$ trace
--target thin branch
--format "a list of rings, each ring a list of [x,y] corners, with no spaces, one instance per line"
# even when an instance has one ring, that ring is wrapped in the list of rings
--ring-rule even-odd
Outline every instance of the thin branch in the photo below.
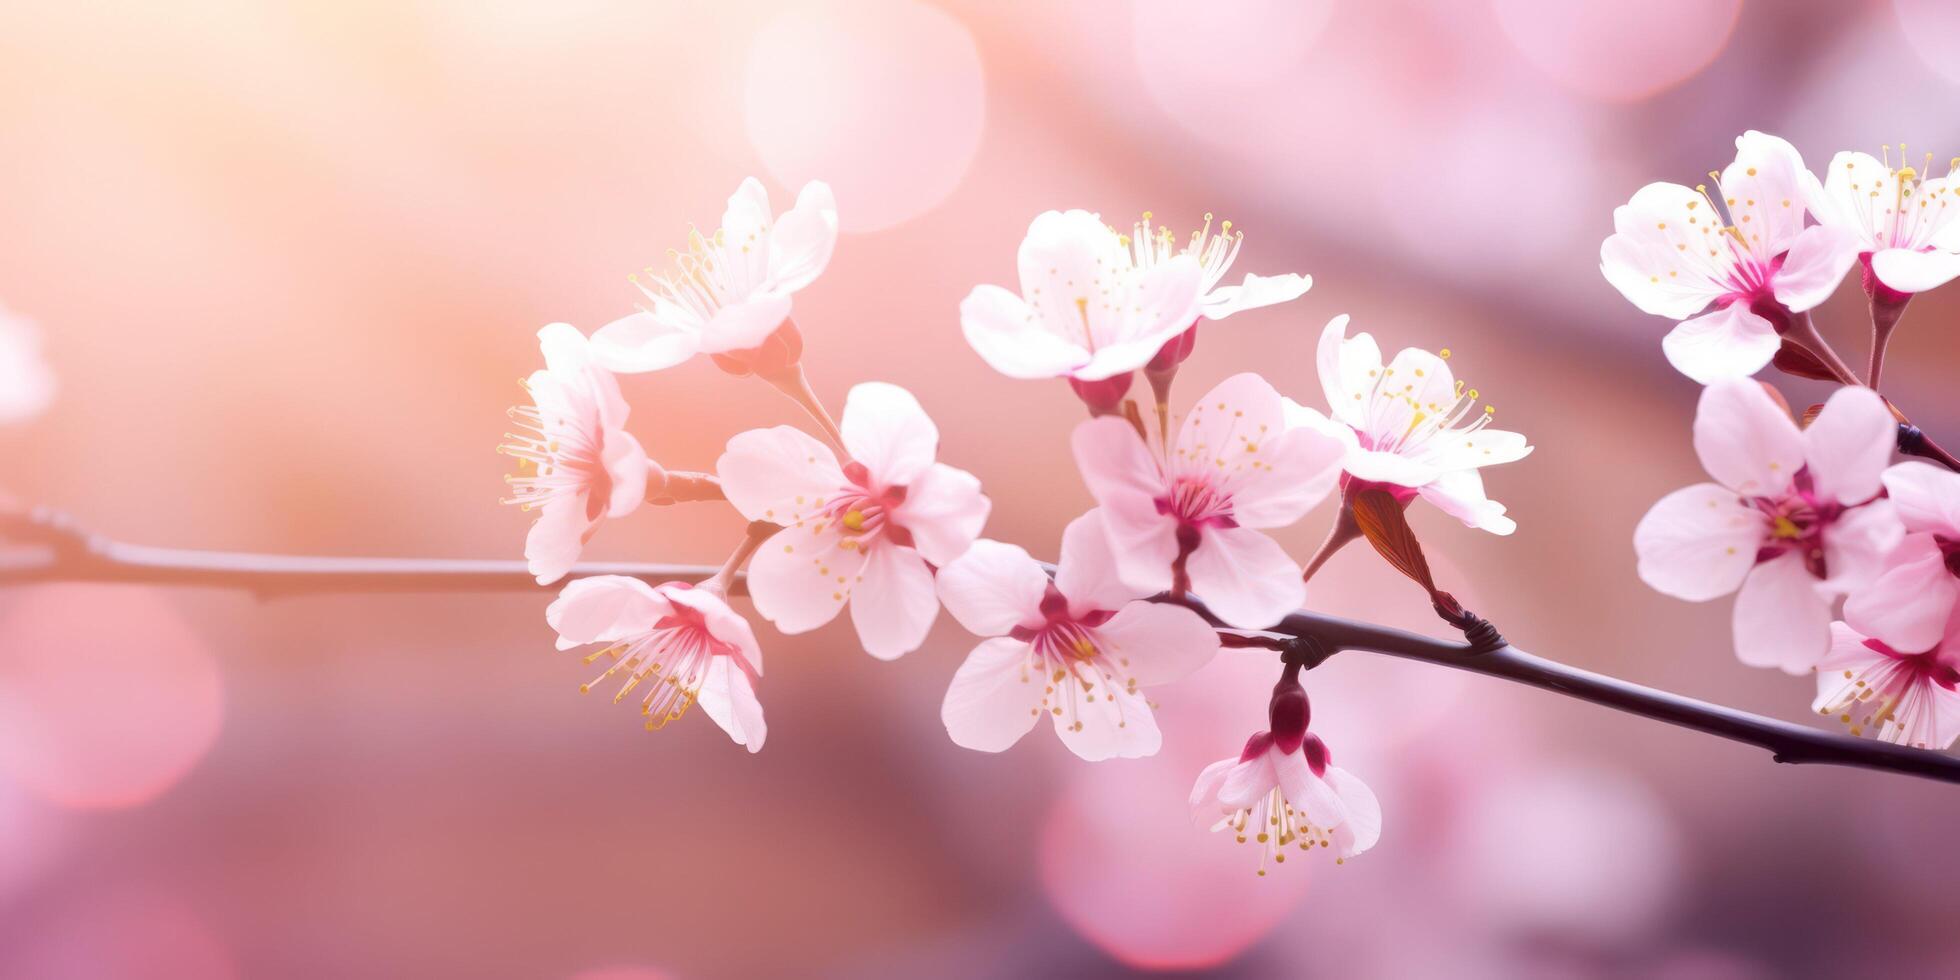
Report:
[[[10,546],[0,552],[0,586],[63,581],[112,582],[235,588],[263,596],[537,590],[535,581],[520,561],[281,556],[134,546],[91,535],[55,513],[43,510],[20,514],[0,513],[0,538]],[[1382,626],[1302,611],[1263,631],[1245,631],[1237,641],[1271,646],[1255,637],[1290,637],[1311,654],[1303,665],[1310,667],[1343,650],[1379,653],[1505,679],[1768,750],[1778,763],[1852,766],[1960,784],[1960,757],[1831,733],[1650,688],[1533,656],[1510,646],[1480,653],[1468,643],[1439,640]],[[695,565],[598,563],[577,565],[571,577],[619,574],[655,579],[699,581],[714,575],[716,569]],[[1162,596],[1157,600],[1184,604],[1222,626],[1198,599]]]

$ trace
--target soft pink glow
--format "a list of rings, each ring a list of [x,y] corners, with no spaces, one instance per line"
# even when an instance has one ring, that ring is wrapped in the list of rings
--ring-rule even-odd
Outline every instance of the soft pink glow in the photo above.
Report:
[[[671,975],[662,971],[646,967],[628,966],[612,966],[581,971],[570,976],[567,980],[672,980]]]
[[[973,38],[961,23],[939,10],[911,0],[871,0],[867,2],[812,4],[784,13],[758,32],[747,57],[745,112],[749,137],[771,174],[790,187],[818,178],[835,185],[843,229],[859,233],[897,225],[934,207],[956,188],[979,147],[985,113],[982,66]]]
[[[1960,83],[1960,7],[1949,0],[1891,0],[1899,28],[1912,50],[1928,68],[1952,82]]]
[[[1604,101],[1631,102],[1650,97],[1689,78],[1707,66],[1726,45],[1740,15],[1743,0],[1653,0],[1636,3],[1584,4],[1547,0],[1496,0],[1495,13],[1505,33],[1529,63],[1574,92]]]
[[[202,639],[193,633],[159,592],[128,586],[60,586],[38,587],[13,596],[0,622],[0,714],[7,737],[0,740],[0,763],[25,789],[60,805],[82,808],[113,808],[144,804],[174,784],[205,754],[217,736],[224,713],[219,670]]]
[[[231,980],[241,975],[230,949],[195,907],[179,896],[146,887],[128,887],[88,896],[86,901],[69,901],[53,910],[54,919],[13,948],[0,952],[0,975],[58,980],[113,977],[119,980]]]

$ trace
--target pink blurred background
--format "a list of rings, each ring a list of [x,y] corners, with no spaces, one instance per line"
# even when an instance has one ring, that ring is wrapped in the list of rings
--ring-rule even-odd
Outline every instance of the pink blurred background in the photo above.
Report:
[[[1048,4],[970,0],[748,4],[509,0],[54,4],[0,5],[0,303],[38,322],[61,390],[44,416],[0,429],[0,486],[136,543],[336,554],[515,557],[526,520],[502,506],[498,440],[546,321],[594,328],[629,308],[628,273],[662,258],[753,172],[781,203],[812,176],[835,186],[844,230],[829,271],[796,299],[814,384],[834,404],[859,379],[909,385],[942,426],[943,457],[980,475],[995,505],[988,533],[1052,556],[1063,524],[1087,505],[1066,449],[1079,409],[1064,387],[997,377],[960,340],[956,305],[977,282],[1011,282],[1020,233],[1038,210],[1084,206],[1122,224],[1144,209],[1182,230],[1213,210],[1247,232],[1239,270],[1313,273],[1312,293],[1205,332],[1182,392],[1250,367],[1312,404],[1317,329],[1340,311],[1390,346],[1439,346],[1539,450],[1488,481],[1521,524],[1509,540],[1416,516],[1445,582],[1532,652],[1781,717],[1805,719],[1811,682],[1741,667],[1728,650],[1727,603],[1693,606],[1654,595],[1634,578],[1630,530],[1651,501],[1700,474],[1686,438],[1696,390],[1659,356],[1664,323],[1636,312],[1596,272],[1612,206],[1649,180],[1696,181],[1751,127],[1787,136],[1816,168],[1838,149],[1960,151],[1960,9],[1942,0],[1726,0]],[[1309,675],[1318,731],[1381,795],[1387,827],[1378,849],[1344,866],[1298,862],[1256,879],[1253,853],[1190,827],[1182,801],[1199,766],[1234,751],[1259,720],[1270,662],[1233,654],[1161,695],[1166,741],[1158,759],[1085,765],[1042,736],[997,757],[956,749],[937,720],[944,685],[973,640],[944,616],[926,647],[889,666],[857,653],[846,624],[787,639],[767,629],[769,746],[751,757],[699,717],[648,735],[630,711],[576,692],[586,672],[552,645],[541,613],[551,594],[256,600],[227,593],[71,586],[0,592],[0,977],[1094,976],[1156,967],[1371,977],[1956,975],[1959,792],[1894,776],[1773,767],[1762,753],[1481,678],[1350,654]],[[670,468],[708,468],[730,434],[798,416],[774,393],[699,363],[624,381],[639,438]],[[1916,301],[1894,346],[1889,392],[1931,431],[1960,431],[1951,382],[1959,304],[1950,290]],[[717,562],[740,532],[732,511],[644,510],[598,537],[593,558]],[[1315,581],[1315,608],[1430,630],[1425,601],[1365,553],[1348,552]],[[1819,316],[1842,350],[1862,351],[1863,299],[1851,284]],[[1301,556],[1326,529],[1325,509],[1281,536]]]

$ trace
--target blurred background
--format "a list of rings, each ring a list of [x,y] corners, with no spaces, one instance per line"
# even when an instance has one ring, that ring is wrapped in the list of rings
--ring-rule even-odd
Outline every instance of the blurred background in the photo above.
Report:
[[[1818,169],[1839,149],[1960,152],[1960,8],[1943,0],[1006,3],[992,0],[632,4],[579,0],[95,3],[0,3],[0,304],[33,324],[57,388],[0,425],[0,487],[133,543],[300,553],[517,557],[527,518],[498,504],[506,460],[493,452],[547,321],[593,329],[631,308],[627,276],[712,225],[743,175],[762,176],[780,207],[813,176],[834,185],[844,232],[827,273],[796,298],[813,383],[834,408],[860,379],[911,386],[942,427],[942,458],[980,475],[995,505],[988,533],[1053,556],[1064,523],[1088,505],[1066,450],[1080,408],[1063,385],[997,377],[961,341],[956,306],[975,283],[1014,283],[1014,248],[1037,211],[1082,206],[1123,225],[1144,209],[1181,231],[1215,211],[1247,235],[1235,271],[1313,273],[1312,293],[1206,330],[1179,386],[1184,396],[1248,367],[1319,405],[1311,350],[1322,323],[1344,311],[1389,347],[1440,347],[1538,452],[1487,477],[1521,526],[1504,540],[1413,510],[1442,582],[1534,653],[1784,718],[1806,720],[1812,681],[1741,667],[1729,650],[1727,601],[1690,606],[1637,582],[1629,535],[1652,500],[1701,476],[1687,437],[1697,389],[1659,355],[1666,323],[1635,311],[1597,273],[1612,208],[1649,180],[1695,183],[1751,127],[1789,137]],[[1191,681],[1158,692],[1166,747],[1157,759],[1083,765],[1041,731],[1001,756],[957,750],[937,720],[944,685],[974,640],[943,615],[926,647],[891,665],[858,653],[847,624],[786,638],[764,627],[769,745],[752,757],[699,716],[649,735],[630,708],[576,692],[588,671],[554,649],[542,614],[551,594],[257,600],[217,591],[67,586],[0,591],[0,977],[374,977],[1093,976],[1210,968],[1232,976],[1948,977],[1960,972],[1954,889],[1960,792],[1896,776],[1772,766],[1763,753],[1478,677],[1350,654],[1309,675],[1317,731],[1381,796],[1387,827],[1378,849],[1344,866],[1298,861],[1257,879],[1251,850],[1191,828],[1183,801],[1200,766],[1235,751],[1260,720],[1271,662],[1228,653]],[[735,431],[801,418],[772,391],[699,362],[623,380],[640,440],[667,467],[705,470]],[[1894,344],[1887,390],[1931,432],[1957,433],[1955,290],[1915,301]],[[718,563],[741,531],[728,509],[644,509],[602,531],[589,557]],[[1348,551],[1314,582],[1314,607],[1431,631],[1426,601],[1365,551]],[[1864,298],[1850,281],[1818,318],[1853,363],[1863,363]],[[1324,507],[1280,538],[1303,557],[1331,519]]]

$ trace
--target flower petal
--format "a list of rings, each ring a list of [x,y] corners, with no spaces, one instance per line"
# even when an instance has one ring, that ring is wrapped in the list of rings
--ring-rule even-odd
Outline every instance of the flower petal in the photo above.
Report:
[[[1228,770],[1217,791],[1217,798],[1223,806],[1234,808],[1247,808],[1279,786],[1279,779],[1274,763],[1276,752],[1264,751],[1247,760],[1243,760]]]
[[[861,585],[866,601],[852,602],[852,620],[865,651],[878,659],[893,660],[919,647],[929,630],[940,606],[933,577],[923,558],[914,549],[882,543],[872,546],[863,566]]]
[[[1040,606],[1050,580],[1039,564],[1020,546],[986,539],[975,541],[960,558],[941,568],[937,577],[938,598],[955,619],[969,631],[984,637],[1005,636],[1017,626],[1040,627],[1045,621]]]
[[[1912,460],[1893,465],[1883,473],[1882,480],[1902,522],[1909,531],[1928,531],[1953,539],[1960,539],[1960,475],[1927,462]]]
[[[763,672],[762,653],[749,621],[734,610],[720,592],[711,588],[688,588],[676,583],[659,586],[657,591],[675,607],[690,609],[701,616],[709,633],[715,640],[734,647],[741,661],[759,677]]]
[[[1885,571],[1888,558],[1904,539],[1905,529],[1898,519],[1892,501],[1880,498],[1864,505],[1849,508],[1826,529],[1823,541],[1829,577],[1824,585],[1831,594],[1840,595],[1865,588]]]
[[[1695,382],[1706,384],[1725,379],[1749,377],[1767,365],[1781,346],[1781,339],[1767,320],[1749,311],[1744,303],[1732,302],[1706,314],[1677,324],[1662,340],[1663,352],[1671,365]]]
[[[1739,499],[1734,491],[1710,482],[1679,489],[1658,501],[1639,522],[1634,532],[1634,546],[1639,559],[1638,574],[1642,581],[1663,594],[1690,601],[1705,601],[1735,591],[1749,574],[1767,532],[1764,516]]]
[[[1821,197],[1821,186],[1805,167],[1798,151],[1788,141],[1753,129],[1736,138],[1737,158],[1722,172],[1720,186],[1729,210],[1731,224],[1745,230],[1756,250],[1766,256],[1793,250],[1803,231],[1806,204]]]
[[[1148,593],[1124,584],[1118,571],[1116,556],[1100,509],[1092,509],[1074,520],[1065,528],[1054,582],[1057,589],[1067,600],[1070,615],[1080,618],[1094,612],[1111,612],[1122,609],[1130,600],[1142,597]]]
[[[1443,473],[1434,480],[1417,488],[1418,495],[1439,509],[1463,522],[1466,526],[1500,535],[1509,535],[1516,530],[1516,521],[1506,515],[1507,507],[1487,497],[1480,473],[1474,469],[1461,469]]]
[[[1693,429],[1694,447],[1707,472],[1719,482],[1744,496],[1778,496],[1785,491],[1804,462],[1804,438],[1785,410],[1758,384],[1745,378],[1709,385],[1700,397]]]
[[[1078,425],[1071,437],[1072,450],[1084,481],[1093,497],[1097,500],[1121,576],[1126,584],[1147,594],[1168,589],[1171,583],[1170,565],[1176,554],[1175,520],[1157,512],[1155,500],[1164,491],[1163,477],[1145,444],[1125,420],[1103,416]]]
[[[827,500],[844,488],[846,481],[831,449],[807,433],[788,425],[742,432],[731,438],[723,455],[716,461],[716,471],[725,497],[746,519],[788,525],[820,513]]]
[[[938,429],[910,392],[899,386],[881,382],[867,382],[854,386],[847,397],[840,428],[846,451],[869,470],[873,480],[884,486],[906,486],[933,464],[939,439]]]
[[[942,565],[959,558],[977,538],[990,512],[991,502],[981,492],[979,480],[969,472],[935,462],[911,482],[904,502],[893,511],[892,520],[910,532],[918,552],[935,565]]]
[[[1790,674],[1801,674],[1812,670],[1828,649],[1830,641],[1831,603],[1819,593],[1818,580],[1807,570],[1803,556],[1793,551],[1756,566],[1747,576],[1737,597],[1733,615],[1734,642],[1738,659],[1748,666],[1779,668]]]
[[[1320,777],[1315,775],[1301,752],[1283,753],[1274,747],[1270,752],[1280,789],[1287,802],[1303,813],[1308,821],[1323,828],[1334,828],[1343,823],[1346,815],[1338,794]]]
[[[1710,276],[1703,264],[1683,261],[1686,251],[1703,247],[1708,222],[1719,224],[1719,217],[1700,210],[1708,201],[1699,191],[1678,184],[1659,182],[1644,186],[1613,213],[1616,232],[1601,244],[1601,274],[1641,311],[1679,321],[1694,316],[1727,291]]]
[[[1031,677],[1027,664],[1030,645],[1021,641],[1003,637],[986,640],[974,648],[953,676],[942,704],[941,718],[953,742],[961,747],[984,752],[1001,752],[1014,744],[1032,728],[1043,712],[1039,706],[1046,678]]]
[[[1383,367],[1380,350],[1372,337],[1365,332],[1348,339],[1345,334],[1350,318],[1344,314],[1332,318],[1324,328],[1316,350],[1317,371],[1333,417],[1357,429],[1366,423],[1367,394]]]
[[[1331,766],[1325,772],[1325,780],[1338,796],[1347,816],[1340,828],[1346,833],[1336,834],[1340,849],[1340,857],[1347,858],[1368,850],[1379,840],[1382,822],[1381,808],[1376,796],[1364,782],[1346,770]]]
[[[1948,571],[1941,548],[1931,533],[1910,533],[1888,558],[1886,570],[1870,585],[1851,594],[1844,606],[1844,621],[1861,633],[1881,640],[1899,651],[1918,652],[1932,649],[1941,641],[1950,615],[1960,597],[1960,581]]]
[[[1092,631],[1103,655],[1122,666],[1124,673],[1142,687],[1156,686],[1182,679],[1208,663],[1220,648],[1217,632],[1195,612],[1183,607],[1136,600],[1122,607],[1115,615]]]
[[[1919,252],[1902,249],[1885,249],[1872,255],[1872,271],[1885,286],[1899,292],[1912,293],[1924,292],[1945,284],[1960,276],[1960,254],[1946,251]]]
[[[704,326],[699,336],[699,350],[711,354],[754,349],[762,345],[789,317],[793,304],[788,293],[763,288],[742,299],[730,302],[718,309]]]
[[[1247,274],[1239,286],[1218,286],[1202,299],[1201,308],[1203,317],[1210,320],[1220,320],[1238,312],[1290,301],[1306,293],[1312,287],[1312,278],[1306,275],[1289,273],[1270,277]]]
[[[1894,449],[1899,424],[1880,395],[1868,388],[1846,386],[1832,394],[1817,417],[1802,432],[1805,457],[1816,494],[1850,506],[1876,497],[1882,488],[1881,479]]]
[[[820,627],[835,618],[860,582],[866,560],[863,548],[843,548],[844,538],[826,521],[807,521],[788,526],[764,542],[751,560],[747,582],[756,610],[782,633],[796,634]]]
[[[838,232],[838,217],[834,196],[829,186],[822,181],[811,181],[802,188],[792,209],[782,215],[770,233],[768,260],[768,281],[774,289],[786,294],[797,291],[813,282],[827,265],[833,252]]]
[[[527,569],[540,585],[548,585],[563,577],[576,563],[582,552],[583,543],[590,538],[598,523],[588,512],[588,498],[584,493],[557,496],[545,502],[527,533],[524,551],[527,562]]]
[[[1205,767],[1196,779],[1188,801],[1194,822],[1202,829],[1211,829],[1230,808],[1219,801],[1218,794],[1229,772],[1239,765],[1240,761],[1235,757],[1217,761]]]
[[[1846,229],[1824,225],[1813,225],[1796,234],[1782,264],[1772,276],[1771,285],[1776,299],[1794,312],[1807,311],[1822,303],[1834,293],[1859,255],[1857,238]]]
[[[546,610],[547,623],[561,635],[557,645],[561,650],[592,643],[608,643],[651,631],[659,621],[672,613],[672,604],[643,581],[626,576],[606,575],[576,580],[566,585]]]
[[[1038,379],[1066,376],[1089,362],[1089,349],[1045,328],[1037,311],[1019,296],[998,286],[982,285],[975,288],[960,305],[961,329],[968,343],[991,368],[1011,378]]]
[[[639,373],[665,369],[687,361],[700,351],[700,332],[698,328],[642,311],[637,311],[601,327],[590,338],[592,358],[608,370],[624,373]]]
[[[1161,747],[1162,737],[1149,704],[1143,696],[1112,685],[1102,685],[1095,691],[1080,690],[1078,682],[1072,676],[1058,684],[1058,698],[1063,687],[1076,687],[1073,710],[1066,709],[1060,714],[1051,714],[1056,731],[1065,746],[1085,761],[1101,761],[1113,758],[1140,758],[1154,755]]]
[[[730,656],[715,656],[711,660],[701,687],[697,694],[697,702],[704,712],[738,744],[745,745],[751,754],[760,751],[766,738],[767,729],[762,709],[749,677]]]
[[[607,432],[602,450],[602,462],[609,478],[611,491],[607,505],[606,515],[611,518],[624,517],[636,510],[645,500],[648,477],[652,464],[638,441],[631,435],[620,429]]]
[[[1356,479],[1412,488],[1420,488],[1438,479],[1444,471],[1430,462],[1392,453],[1363,449],[1357,445],[1347,449],[1342,462],[1343,470]]]
[[[1222,621],[1239,628],[1261,629],[1273,624],[1305,603],[1305,591],[1301,569],[1277,542],[1258,530],[1242,528],[1206,528],[1187,565],[1192,589]]]

